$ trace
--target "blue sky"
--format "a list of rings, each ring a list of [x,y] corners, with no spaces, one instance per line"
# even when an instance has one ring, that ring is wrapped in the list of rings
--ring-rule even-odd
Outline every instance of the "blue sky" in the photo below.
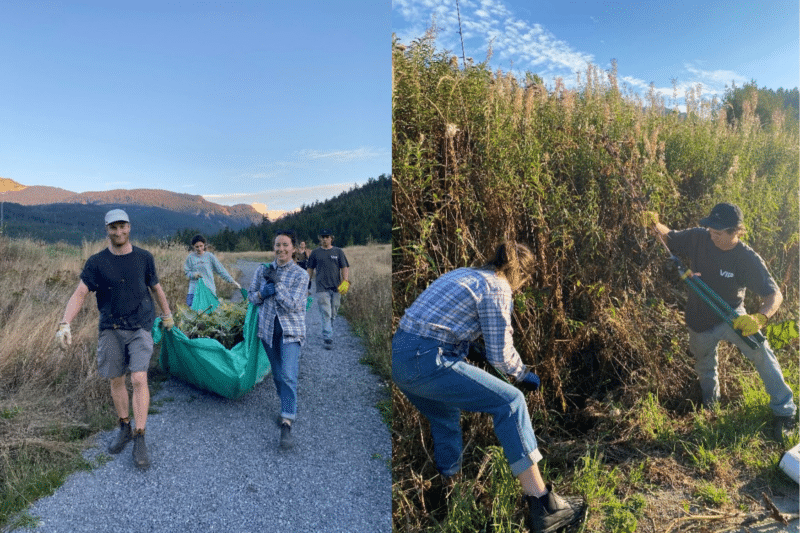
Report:
[[[271,209],[289,209],[329,197],[391,171],[390,46],[391,6],[388,1],[151,1],[6,0],[0,6],[0,175],[25,185],[49,185],[77,192],[116,189],[153,188],[200,195],[221,204],[261,202]]]
[[[619,79],[636,92],[647,92],[651,83],[665,97],[667,105],[673,103],[673,80],[677,81],[679,108],[688,88],[702,83],[702,94],[709,99],[714,95],[723,96],[727,87],[735,83],[738,87],[754,79],[759,87],[792,89],[799,85],[800,45],[798,41],[799,0],[770,0],[766,2],[735,2],[716,0],[691,1],[609,0],[601,2],[564,0],[547,2],[532,2],[528,0],[458,0],[466,55],[478,62],[485,61],[490,41],[492,49],[491,67],[520,74],[528,71],[538,74],[550,85],[560,76],[568,86],[575,86],[575,71],[585,72],[588,62],[607,71],[616,58]],[[401,42],[406,43],[423,35],[434,17],[438,28],[437,47],[462,57],[456,0],[394,0],[392,6],[392,28]]]

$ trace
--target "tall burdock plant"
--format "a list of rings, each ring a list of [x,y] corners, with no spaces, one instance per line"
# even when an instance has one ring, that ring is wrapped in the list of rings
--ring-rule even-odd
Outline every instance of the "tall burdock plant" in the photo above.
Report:
[[[747,215],[748,241],[764,258],[786,296],[782,317],[788,318],[797,307],[798,137],[795,129],[781,129],[778,121],[762,129],[751,113],[732,126],[719,116],[719,104],[703,98],[699,87],[693,89],[686,113],[668,108],[653,88],[644,98],[619,85],[615,64],[607,72],[589,64],[574,89],[557,80],[550,86],[530,72],[523,78],[490,69],[487,63],[461,65],[449,53],[435,50],[431,33],[409,44],[393,43],[393,302],[394,323],[427,285],[443,273],[458,267],[484,263],[501,240],[512,239],[529,244],[539,259],[532,286],[517,297],[515,308],[515,343],[525,363],[534,365],[544,385],[534,416],[549,416],[543,404],[567,416],[581,409],[589,398],[613,397],[624,404],[655,390],[664,403],[688,397],[693,380],[692,364],[686,356],[685,330],[680,315],[686,294],[654,239],[641,227],[638,214],[644,209],[658,211],[667,225],[680,229],[696,224],[719,201],[737,202]],[[425,425],[396,392],[395,474],[400,478],[431,476],[434,471],[422,450],[429,446],[419,429]],[[467,452],[495,443],[490,425],[467,417]],[[415,501],[405,493],[398,501]]]

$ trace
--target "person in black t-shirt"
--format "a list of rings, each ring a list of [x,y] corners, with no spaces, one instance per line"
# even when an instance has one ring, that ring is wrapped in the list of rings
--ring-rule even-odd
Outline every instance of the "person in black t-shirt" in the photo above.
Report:
[[[322,320],[322,334],[324,347],[329,350],[333,348],[333,338],[332,321],[337,317],[341,302],[341,295],[347,292],[349,285],[349,264],[343,250],[332,245],[334,237],[331,230],[321,230],[319,235],[320,246],[311,253],[307,265],[310,280],[315,279],[316,297]]]
[[[698,295],[690,290],[685,316],[686,323],[689,329],[689,349],[696,359],[695,368],[699,378],[705,407],[710,408],[719,401],[719,388],[717,347],[720,340],[725,340],[735,345],[755,366],[771,399],[770,406],[775,416],[775,438],[780,439],[794,428],[796,409],[791,388],[785,383],[780,365],[767,341],[755,349],[748,346],[734,330],[738,329],[745,337],[755,334],[779,308],[783,300],[782,294],[760,256],[740,240],[745,231],[742,213],[738,206],[728,203],[720,203],[713,208],[709,216],[700,221],[700,227],[676,231],[659,222],[657,213],[645,212],[645,224],[652,227],[658,236],[675,255],[688,257],[693,275],[698,276],[740,315],[733,321],[733,329],[709,307]],[[757,313],[747,314],[744,307],[744,299],[747,288],[762,297],[762,304]]]
[[[169,330],[174,324],[167,299],[157,276],[153,256],[147,251],[132,245],[129,239],[130,227],[128,215],[120,208],[107,212],[105,220],[109,246],[88,259],[81,274],[78,286],[69,300],[57,333],[57,338],[63,349],[71,344],[70,323],[79,312],[88,293],[95,292],[100,316],[97,355],[99,374],[110,380],[113,403],[119,417],[120,431],[107,450],[112,454],[120,453],[129,441],[134,440],[133,456],[136,467],[147,468],[150,464],[144,437],[150,396],[147,380],[147,372],[153,349],[151,330],[155,321],[155,309],[151,291],[155,295],[162,313],[162,325]],[[133,392],[133,410],[136,429],[132,431],[129,415],[129,400],[125,375],[130,369]]]

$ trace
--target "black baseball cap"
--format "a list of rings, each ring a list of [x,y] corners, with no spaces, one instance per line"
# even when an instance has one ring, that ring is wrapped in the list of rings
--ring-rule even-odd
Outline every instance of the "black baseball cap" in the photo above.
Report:
[[[329,229],[324,229],[319,232],[319,236],[332,236],[333,234],[333,232]]]
[[[727,203],[718,203],[712,210],[709,216],[700,220],[699,225],[717,230],[723,230],[738,227],[743,221],[743,214],[739,207],[733,204]]]

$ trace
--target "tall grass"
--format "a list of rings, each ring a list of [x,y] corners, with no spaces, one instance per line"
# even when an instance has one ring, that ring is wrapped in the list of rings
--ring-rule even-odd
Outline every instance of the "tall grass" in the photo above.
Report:
[[[363,340],[366,352],[365,361],[385,380],[389,380],[391,375],[391,245],[374,244],[365,246],[352,246],[344,248],[349,264],[351,287],[343,299],[342,314],[347,317],[355,331]]]
[[[796,129],[760,126],[754,112],[745,112],[739,124],[728,125],[717,101],[704,99],[698,86],[687,95],[687,113],[679,113],[654,91],[642,98],[619,83],[615,67],[606,72],[590,64],[573,90],[559,80],[546,87],[531,73],[522,78],[489,69],[485,63],[459,69],[446,52],[436,51],[431,33],[405,47],[393,46],[393,323],[434,278],[454,268],[485,262],[501,239],[512,239],[529,244],[538,258],[533,285],[518,298],[514,318],[516,346],[526,364],[533,365],[545,384],[542,393],[528,399],[537,425],[571,440],[575,431],[598,433],[598,421],[590,415],[593,402],[606,402],[622,412],[669,413],[672,420],[687,416],[699,399],[681,315],[686,293],[655,240],[639,224],[638,212],[654,209],[668,226],[678,229],[694,226],[718,201],[731,201],[742,206],[749,231],[746,241],[763,257],[786,298],[776,321],[798,318],[798,140]],[[435,530],[437,521],[430,511],[435,476],[425,422],[395,389],[394,454],[396,528],[411,531]],[[464,415],[466,479],[475,476],[484,449],[496,442],[489,422],[481,415]],[[723,378],[726,400],[739,394],[739,366],[731,364],[732,354],[724,362]],[[797,383],[797,340],[778,353],[791,382]],[[681,432],[668,423],[643,436],[653,446]],[[580,474],[557,454],[550,454],[546,467],[566,467],[567,483]],[[640,403],[650,393],[656,403]],[[757,306],[750,295],[748,309]]]

